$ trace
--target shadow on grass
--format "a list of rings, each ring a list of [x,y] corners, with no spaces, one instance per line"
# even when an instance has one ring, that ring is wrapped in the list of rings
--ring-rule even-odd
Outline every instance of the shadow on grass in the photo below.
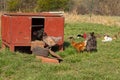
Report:
[[[68,48],[70,45],[70,43],[65,41],[64,44],[64,49]]]

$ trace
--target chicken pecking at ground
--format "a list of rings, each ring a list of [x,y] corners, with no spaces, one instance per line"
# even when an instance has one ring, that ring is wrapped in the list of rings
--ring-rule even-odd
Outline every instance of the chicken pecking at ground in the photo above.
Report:
[[[75,42],[73,37],[69,37],[69,38],[71,41],[71,45],[79,52],[83,52],[86,48],[86,42],[88,41],[79,42]]]

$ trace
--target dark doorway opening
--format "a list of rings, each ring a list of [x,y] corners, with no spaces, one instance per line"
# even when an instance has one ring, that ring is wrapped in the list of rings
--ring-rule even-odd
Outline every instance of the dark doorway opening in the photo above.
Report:
[[[32,18],[32,23],[31,36],[31,40],[33,41],[38,40],[42,40],[42,36],[44,31],[44,18]]]

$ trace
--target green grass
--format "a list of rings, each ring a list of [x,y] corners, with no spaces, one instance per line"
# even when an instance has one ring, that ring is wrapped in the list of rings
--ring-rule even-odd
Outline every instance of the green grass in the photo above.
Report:
[[[103,34],[107,33],[112,36],[113,35],[118,33],[116,32],[119,32],[120,28],[119,30],[120,27],[110,26],[106,26],[98,24],[83,23],[67,24],[69,23],[65,24],[65,46],[64,44],[65,50],[62,52],[58,52],[56,53],[63,57],[64,61],[63,62],[59,64],[41,63],[41,61],[36,59],[34,55],[20,53],[18,52],[10,52],[6,47],[6,49],[1,51],[0,54],[0,80],[120,80],[120,76],[119,78],[120,72],[120,54],[119,50],[120,44],[120,38],[119,38],[116,40],[111,41],[113,42],[103,43],[100,41],[103,39],[99,38],[97,39],[98,43],[98,52],[86,53],[88,52],[78,53],[77,53],[75,49],[71,46],[68,39],[66,39],[70,36],[74,36],[75,38],[77,34],[86,32],[87,33],[94,31],[95,33],[104,35]],[[76,39],[76,41],[82,41],[82,39]]]

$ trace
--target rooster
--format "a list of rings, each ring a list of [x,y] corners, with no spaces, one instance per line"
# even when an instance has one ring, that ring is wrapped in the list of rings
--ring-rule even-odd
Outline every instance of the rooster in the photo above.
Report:
[[[83,52],[86,48],[86,43],[87,41],[80,42],[76,42],[72,39],[75,39],[73,37],[69,37],[69,38],[71,41],[71,45],[79,52]]]

